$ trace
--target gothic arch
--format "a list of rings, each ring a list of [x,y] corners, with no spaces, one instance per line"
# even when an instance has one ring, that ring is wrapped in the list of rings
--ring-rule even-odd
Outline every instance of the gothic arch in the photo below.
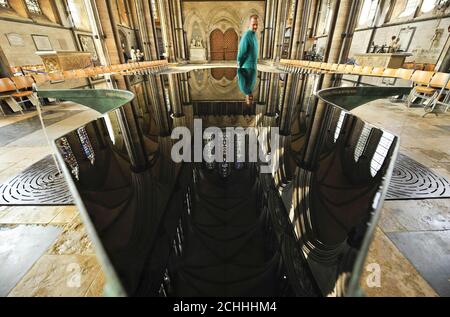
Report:
[[[223,7],[219,7],[214,9],[209,12],[208,16],[211,16],[210,21],[207,26],[207,30],[208,36],[214,29],[219,28],[224,32],[230,27],[235,29],[239,34],[240,28],[240,14],[236,10],[228,8]]]
[[[188,46],[190,42],[191,44],[192,39],[192,35],[194,27],[197,24],[201,34],[202,34],[202,38],[201,38],[204,44],[207,42],[206,35],[206,29],[205,31],[206,24],[197,12],[196,10],[192,10],[186,17],[184,22],[184,26],[183,27],[186,32],[186,35]]]

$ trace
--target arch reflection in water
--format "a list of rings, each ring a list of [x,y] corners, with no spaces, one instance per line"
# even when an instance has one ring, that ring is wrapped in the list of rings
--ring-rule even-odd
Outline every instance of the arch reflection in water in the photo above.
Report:
[[[239,94],[230,95],[231,88],[223,87],[224,95],[217,97],[221,90],[205,91],[206,84],[198,83],[198,77],[190,74],[152,75],[144,81],[153,94],[144,119],[134,120],[133,112],[124,111],[112,121],[112,132],[117,142],[113,144],[103,118],[96,120],[84,126],[84,143],[87,137],[95,157],[93,162],[86,155],[76,130],[62,137],[71,147],[73,159],[63,168],[107,276],[109,295],[152,296],[298,296],[357,295],[360,275],[394,163],[398,146],[398,137],[365,123],[353,115],[330,103],[316,103],[304,92],[312,90],[308,76],[261,73],[255,111],[245,113]],[[275,155],[279,162],[279,168],[271,174],[260,174],[261,162],[236,164],[225,159],[218,162],[174,163],[170,156],[174,142],[167,133],[177,126],[185,126],[193,130],[193,118],[203,119],[203,127],[216,126],[221,128],[241,126],[257,132],[266,127],[279,127],[282,132],[278,146],[270,143],[270,137],[261,145]],[[233,149],[234,158],[248,157],[249,146],[247,138],[242,152],[243,139],[226,138],[224,148]],[[78,179],[69,172],[75,161],[78,167]],[[194,91],[197,86],[202,87],[204,95]],[[208,93],[215,97],[207,100]],[[168,109],[166,99],[172,105]]]

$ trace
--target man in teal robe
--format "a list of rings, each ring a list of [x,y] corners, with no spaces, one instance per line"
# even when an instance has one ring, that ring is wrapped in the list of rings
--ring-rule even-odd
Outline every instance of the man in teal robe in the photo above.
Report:
[[[249,18],[249,28],[243,35],[240,42],[237,58],[238,66],[238,82],[240,90],[246,95],[247,104],[251,103],[253,99],[253,90],[256,83],[256,74],[258,54],[258,43],[256,33],[258,26],[258,17],[254,15]]]

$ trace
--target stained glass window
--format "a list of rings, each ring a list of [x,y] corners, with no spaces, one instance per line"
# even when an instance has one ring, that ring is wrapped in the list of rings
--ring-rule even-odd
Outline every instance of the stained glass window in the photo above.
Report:
[[[408,0],[406,4],[405,9],[399,16],[400,17],[408,17],[414,14],[419,4],[419,0]]]
[[[430,12],[431,11],[438,5],[443,3],[445,1],[439,0],[424,0],[421,7],[421,12],[426,13]]]
[[[41,14],[42,13],[41,10],[38,0],[25,0],[26,5],[29,12],[37,14]]]
[[[367,25],[372,26],[376,13],[378,6],[378,0],[365,0],[364,4],[363,5],[358,23],[360,25]]]

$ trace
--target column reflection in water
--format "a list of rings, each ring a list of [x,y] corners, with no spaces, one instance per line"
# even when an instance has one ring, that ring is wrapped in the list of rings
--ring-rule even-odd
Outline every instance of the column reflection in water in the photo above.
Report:
[[[325,103],[319,107],[312,106],[304,92],[310,90],[306,76],[262,73],[260,77],[265,88],[259,91],[268,97],[257,96],[258,100],[267,100],[266,107],[267,120],[256,121],[256,112],[243,112],[242,95],[231,101],[228,87],[223,88],[223,95],[216,88],[211,95],[220,97],[213,100],[198,99],[206,94],[182,91],[193,86],[182,80],[180,86],[174,75],[151,75],[148,81],[151,105],[139,128],[146,152],[150,155],[146,169],[133,169],[130,150],[112,143],[103,118],[85,124],[82,141],[76,129],[55,142],[64,148],[60,159],[90,235],[95,243],[113,295],[177,296],[202,294],[251,295],[246,283],[251,276],[260,276],[258,291],[261,296],[299,296],[356,295],[358,281],[396,155],[399,140],[390,133],[368,125],[353,115],[332,104]],[[264,145],[279,161],[278,169],[271,174],[260,174],[261,163],[239,163],[223,160],[213,163],[173,163],[170,153],[174,142],[169,135],[172,124],[162,91],[163,83],[168,83],[170,95],[174,113],[180,116],[186,103],[192,101],[192,117],[203,119],[203,128],[216,125],[224,132],[226,127],[241,126],[261,132],[264,127],[280,128],[282,132],[278,145],[270,143],[270,136]],[[223,142],[224,148],[231,149],[235,157],[249,156],[248,138],[242,139],[227,137]],[[244,73],[238,69],[238,86],[247,97],[255,90],[256,71]],[[233,284],[228,275],[209,275],[216,270],[229,270],[231,264],[239,287]],[[89,144],[95,160],[89,157],[79,141]],[[111,120],[114,134],[122,135],[117,120]],[[245,223],[234,224],[232,214],[241,217]],[[236,244],[251,247],[242,254]],[[231,226],[237,235],[233,238],[229,236]],[[191,266],[182,261],[186,255]],[[236,81],[229,81],[237,90]],[[77,174],[71,174],[75,165]],[[186,80],[186,73],[179,77]]]

